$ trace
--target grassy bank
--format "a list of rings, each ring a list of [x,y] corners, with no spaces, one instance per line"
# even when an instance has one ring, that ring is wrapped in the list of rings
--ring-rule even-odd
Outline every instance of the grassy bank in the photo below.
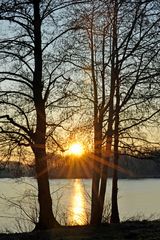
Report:
[[[4,234],[0,234],[0,239],[3,240],[107,240],[105,239],[112,240],[127,240],[125,239],[132,240],[159,240],[160,238],[160,221],[146,221],[138,222],[140,221],[136,221],[134,222],[125,222],[120,224],[106,225],[95,227],[87,226],[79,227],[81,226],[73,227],[63,227],[56,229],[55,229],[48,231],[43,231],[27,233]]]

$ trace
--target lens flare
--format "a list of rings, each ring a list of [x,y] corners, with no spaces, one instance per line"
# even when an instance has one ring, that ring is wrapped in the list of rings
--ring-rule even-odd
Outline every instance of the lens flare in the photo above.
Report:
[[[83,154],[84,150],[82,145],[79,143],[75,143],[71,145],[69,149],[69,153],[75,155],[79,155],[79,156]]]

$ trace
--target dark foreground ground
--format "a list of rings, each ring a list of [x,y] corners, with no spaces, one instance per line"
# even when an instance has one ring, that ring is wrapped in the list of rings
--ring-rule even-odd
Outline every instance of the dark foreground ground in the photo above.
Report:
[[[63,227],[49,231],[33,232],[29,233],[5,234],[0,234],[0,240],[113,240],[127,240],[125,239],[132,240],[160,240],[160,221],[154,221],[150,222],[146,221],[141,221],[143,222],[127,222],[116,225],[105,225],[97,227],[84,226],[82,227]]]

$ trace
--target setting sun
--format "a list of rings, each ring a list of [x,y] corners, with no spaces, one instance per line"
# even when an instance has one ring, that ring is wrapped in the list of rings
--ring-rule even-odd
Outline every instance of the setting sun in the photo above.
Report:
[[[79,143],[75,143],[71,145],[69,149],[69,153],[76,155],[80,155],[79,156],[83,154],[84,150],[82,145]]]

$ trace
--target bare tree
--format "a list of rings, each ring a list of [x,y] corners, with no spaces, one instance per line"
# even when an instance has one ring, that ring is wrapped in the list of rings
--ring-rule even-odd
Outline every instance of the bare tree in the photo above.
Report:
[[[53,135],[54,131],[57,127],[61,128],[63,122],[73,114],[71,109],[66,112],[59,111],[58,107],[64,103],[68,104],[67,100],[67,93],[70,80],[68,67],[63,66],[65,55],[62,47],[64,41],[59,39],[76,28],[65,28],[65,20],[62,21],[61,11],[72,4],[78,3],[82,1],[39,1],[41,0],[25,1],[18,0],[16,1],[2,1],[0,8],[0,18],[3,28],[2,30],[4,34],[0,40],[0,59],[1,63],[0,76],[1,87],[0,94],[0,101],[1,111],[0,120],[1,148],[4,152],[4,157],[18,155],[22,156],[26,148],[28,149],[27,157],[34,156],[35,160],[36,176],[38,184],[39,220],[35,229],[48,229],[59,225],[54,216],[52,210],[52,201],[50,193],[48,175],[46,154],[49,140],[57,144]],[[64,118],[59,119],[59,115]]]
[[[159,72],[158,62],[159,56],[159,32],[158,28],[159,18],[159,12],[157,9],[157,1],[133,1],[131,2],[114,0],[116,1],[96,1],[82,8],[74,10],[76,18],[73,20],[79,28],[75,54],[70,55],[70,60],[79,70],[84,72],[84,78],[88,78],[90,83],[86,86],[85,98],[93,104],[93,110],[91,113],[93,117],[94,145],[94,167],[92,187],[92,191],[91,224],[98,224],[101,222],[106,190],[107,178],[107,169],[109,165],[113,170],[112,211],[111,222],[119,222],[117,199],[118,188],[117,181],[118,176],[117,171],[121,169],[118,164],[119,152],[119,147],[123,147],[127,143],[131,146],[126,136],[133,137],[136,126],[146,126],[147,122],[157,116],[159,110],[156,106],[156,99],[159,95],[159,86],[158,82]],[[104,143],[106,146],[106,157],[103,159],[102,152]],[[114,162],[108,163],[112,158],[112,149],[114,152]]]
[[[157,89],[157,78],[160,74],[158,65],[155,64],[159,56],[159,47],[158,29],[157,27],[160,20],[158,11],[156,9],[157,1],[146,2],[123,3],[120,1],[115,1],[117,12],[113,17],[116,17],[117,31],[117,48],[115,57],[116,67],[115,103],[114,112],[114,166],[113,175],[112,198],[112,205],[111,222],[115,223],[119,222],[119,218],[117,198],[118,189],[117,184],[117,177],[119,155],[118,150],[120,143],[120,139],[124,140],[120,133],[127,133],[127,129],[135,129],[136,126],[146,126],[147,122],[155,116],[157,116],[159,109],[155,108],[155,100],[159,95],[159,87],[155,92],[155,86]],[[131,15],[130,24],[128,27],[128,22],[127,12]],[[126,114],[128,114],[128,118],[126,118]]]
[[[70,62],[81,71],[88,84],[85,84],[85,91],[80,96],[83,100],[91,102],[87,105],[92,104],[93,108],[90,112],[93,117],[94,146],[93,163],[92,199],[91,210],[91,224],[96,224],[101,222],[103,209],[107,178],[107,166],[104,162],[102,155],[104,140],[104,132],[105,126],[104,119],[105,115],[109,116],[108,134],[107,155],[109,157],[111,153],[113,116],[114,112],[113,110],[115,87],[115,82],[114,65],[115,57],[109,57],[115,54],[115,45],[112,49],[112,42],[110,39],[110,35],[112,31],[112,24],[110,16],[111,15],[110,2],[107,4],[102,1],[93,1],[95,2],[85,6],[80,10],[76,8],[73,11],[76,17],[73,21],[79,29],[78,36],[76,34],[74,41],[76,42],[75,47],[76,51],[75,54],[70,55]],[[112,75],[112,80],[108,79],[108,74]],[[110,64],[112,64],[112,69],[111,71]]]

